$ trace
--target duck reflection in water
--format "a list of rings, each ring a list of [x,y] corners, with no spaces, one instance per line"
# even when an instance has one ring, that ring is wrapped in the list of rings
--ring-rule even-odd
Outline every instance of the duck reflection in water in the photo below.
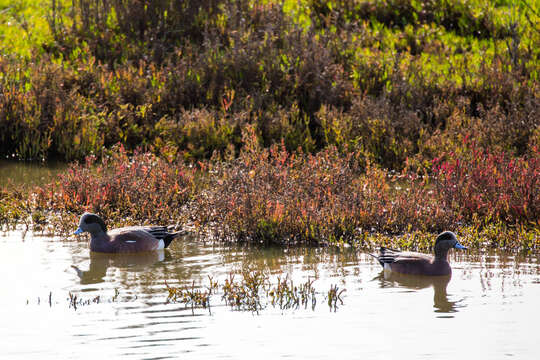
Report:
[[[429,287],[433,287],[434,293],[434,304],[435,312],[440,313],[453,313],[458,311],[464,305],[460,304],[461,300],[457,301],[451,301],[448,299],[447,286],[451,279],[451,275],[441,276],[429,276],[402,274],[393,272],[383,271],[372,280],[379,280],[381,288],[394,287],[400,287],[415,290],[421,290]]]
[[[85,271],[79,269],[79,267],[72,265],[80,279],[80,283],[84,285],[89,284],[94,284],[104,282],[104,279],[107,273],[108,268],[113,267],[128,271],[136,272],[145,270],[150,266],[171,258],[170,253],[163,251],[155,251],[130,254],[115,254],[90,252],[90,262],[89,269]]]

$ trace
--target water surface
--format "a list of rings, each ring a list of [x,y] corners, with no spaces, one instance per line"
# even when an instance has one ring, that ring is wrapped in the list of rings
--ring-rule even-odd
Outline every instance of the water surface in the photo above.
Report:
[[[383,273],[379,264],[367,255],[353,249],[318,248],[270,249],[217,246],[186,238],[177,240],[165,252],[128,256],[90,254],[84,239],[68,239],[27,235],[24,239],[18,231],[0,236],[0,272],[1,276],[0,317],[1,357],[11,359],[86,358],[102,356],[136,359],[176,358],[211,359],[285,358],[346,359],[388,359],[399,354],[402,359],[455,359],[459,357],[490,359],[513,357],[521,359],[537,359],[540,287],[540,269],[537,257],[521,258],[499,254],[452,254],[453,276],[437,278],[391,275]],[[246,266],[268,271],[272,282],[287,273],[297,284],[313,277],[318,300],[315,307],[282,310],[269,305],[258,313],[234,310],[221,301],[221,292],[211,298],[211,309],[186,307],[182,304],[168,302],[165,282],[175,287],[185,284],[207,285],[209,275],[221,282],[230,274]],[[343,304],[332,310],[324,300],[331,285],[344,289]],[[88,305],[70,306],[69,294],[88,301]],[[99,303],[92,302],[99,295]]]
[[[0,187],[5,186],[9,187],[15,185],[27,185],[25,186],[41,185],[53,180],[58,173],[67,168],[67,164],[60,162],[49,162],[45,163],[41,162],[30,162],[2,159],[0,159]]]

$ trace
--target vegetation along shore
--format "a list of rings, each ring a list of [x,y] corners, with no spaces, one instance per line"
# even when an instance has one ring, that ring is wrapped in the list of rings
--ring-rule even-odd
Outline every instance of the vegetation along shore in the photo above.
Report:
[[[540,8],[537,1],[350,0],[262,1],[77,1],[51,0],[45,1],[0,1],[0,156],[22,160],[61,160],[73,163],[51,183],[31,188],[0,185],[0,225],[5,229],[16,226],[63,235],[70,234],[83,211],[98,213],[112,225],[151,222],[178,224],[213,240],[285,245],[308,244],[345,244],[363,247],[385,245],[422,250],[431,248],[434,233],[449,229],[459,234],[461,243],[473,249],[499,248],[538,253],[540,240]]]

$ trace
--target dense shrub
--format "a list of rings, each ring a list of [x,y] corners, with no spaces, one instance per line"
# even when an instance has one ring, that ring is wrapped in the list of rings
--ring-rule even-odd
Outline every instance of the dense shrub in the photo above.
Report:
[[[84,165],[73,164],[52,183],[36,189],[35,208],[38,211],[58,213],[77,217],[86,211],[98,213],[112,222],[128,222],[143,223],[147,221],[153,221],[166,223],[179,221],[183,218],[182,207],[193,195],[194,173],[193,169],[180,163],[171,163],[150,153],[137,153],[132,157],[128,157],[123,147],[119,146],[97,164],[95,157],[88,157]]]
[[[431,243],[431,232],[462,228],[466,239],[481,237],[487,245],[538,250],[539,205],[540,91],[540,38],[537,3],[428,0],[257,2],[248,0],[212,1],[81,0],[72,2],[52,1],[49,16],[51,36],[24,58],[0,53],[0,155],[25,159],[45,159],[88,160],[83,164],[74,164],[53,183],[37,188],[29,198],[22,191],[0,190],[0,224],[19,222],[40,226],[49,224],[52,231],[70,232],[82,211],[96,211],[114,225],[144,221],[189,223],[221,240],[287,244],[296,243],[392,243],[388,235],[401,235],[398,246],[427,249]],[[0,50],[22,46],[21,38]]]
[[[441,197],[441,206],[453,209],[454,213],[468,221],[474,216],[490,221],[502,221],[515,224],[523,224],[540,225],[540,152],[537,147],[533,148],[530,156],[513,158],[504,153],[491,153],[477,147],[474,142],[469,142],[465,139],[465,151],[460,154],[450,153],[445,160],[434,159],[434,175],[436,188]]]
[[[462,153],[450,153],[443,159],[435,159],[432,174],[420,176],[406,169],[401,172],[387,171],[374,166],[359,152],[350,151],[345,154],[331,146],[315,154],[287,150],[284,144],[263,147],[254,128],[249,125],[243,133],[242,150],[237,156],[231,152],[224,158],[215,154],[211,160],[200,161],[196,167],[180,161],[169,161],[149,153],[137,153],[130,158],[121,145],[98,162],[90,156],[84,164],[73,164],[52,183],[34,189],[28,197],[21,191],[0,191],[0,224],[26,223],[35,229],[46,229],[63,234],[72,232],[80,215],[85,211],[97,212],[112,226],[136,223],[168,223],[191,227],[216,240],[288,245],[295,244],[333,244],[346,243],[371,246],[376,242],[405,248],[428,249],[432,244],[432,234],[447,229],[464,232],[466,241],[477,247],[503,247],[532,250],[539,248],[540,163],[537,148],[530,157],[515,158],[478,149],[473,143],[466,143]]]
[[[246,145],[239,158],[231,162],[210,163],[209,185],[196,199],[194,207],[198,224],[213,230],[213,235],[219,239],[234,241],[252,241],[266,243],[288,243],[353,242],[363,232],[399,233],[411,228],[437,231],[452,224],[454,215],[450,210],[437,205],[436,193],[430,190],[422,180],[413,174],[391,175],[368,164],[365,168],[358,161],[354,152],[342,155],[332,146],[314,155],[287,152],[284,145],[274,145],[267,149],[261,148],[254,133],[248,130],[245,134]]]
[[[407,164],[429,169],[432,159],[447,151],[457,151],[464,136],[473,135],[482,147],[520,155],[528,154],[532,145],[538,144],[538,77],[539,35],[525,5],[518,5],[523,12],[507,15],[508,5],[490,5],[482,2],[414,1],[314,1],[298,4],[255,4],[246,0],[205,2],[195,1],[83,1],[72,2],[73,8],[62,10],[58,1],[50,23],[55,42],[43,44],[46,53],[24,61],[0,56],[0,154],[27,159],[46,158],[83,159],[89,152],[100,156],[104,150],[121,141],[129,152],[142,145],[157,154],[194,159],[209,158],[215,151],[239,154],[241,128],[247,124],[255,125],[266,147],[283,140],[288,150],[319,151],[328,146],[337,146],[340,151],[357,151],[376,165],[400,170]]]
[[[367,0],[363,1],[353,0],[313,0],[309,2],[312,9],[312,17],[318,26],[325,27],[332,25],[340,27],[350,26],[361,20],[377,21],[389,27],[404,27],[410,24],[417,25],[428,23],[436,23],[441,25],[448,31],[452,31],[463,36],[472,36],[482,38],[504,37],[507,33],[506,29],[497,22],[496,17],[495,6],[487,2],[477,1],[467,1],[461,0],[457,1],[439,0],[418,1],[410,0]]]

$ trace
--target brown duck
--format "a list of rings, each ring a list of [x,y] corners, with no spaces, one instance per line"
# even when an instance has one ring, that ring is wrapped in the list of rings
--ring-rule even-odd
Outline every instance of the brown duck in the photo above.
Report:
[[[445,231],[437,236],[434,248],[435,256],[414,252],[404,252],[383,247],[380,248],[379,254],[369,254],[378,260],[385,270],[405,274],[438,276],[451,274],[451,267],[447,259],[448,252],[451,248],[460,249],[468,249],[459,243],[454,233],[450,231]]]
[[[78,229],[73,234],[80,234],[84,232],[90,233],[90,250],[95,252],[110,253],[132,253],[159,250],[163,249],[169,246],[172,240],[178,236],[186,233],[184,232],[169,232],[167,227],[163,226],[133,226],[114,229],[108,231],[104,222],[98,215],[90,213],[85,213],[81,216]]]

